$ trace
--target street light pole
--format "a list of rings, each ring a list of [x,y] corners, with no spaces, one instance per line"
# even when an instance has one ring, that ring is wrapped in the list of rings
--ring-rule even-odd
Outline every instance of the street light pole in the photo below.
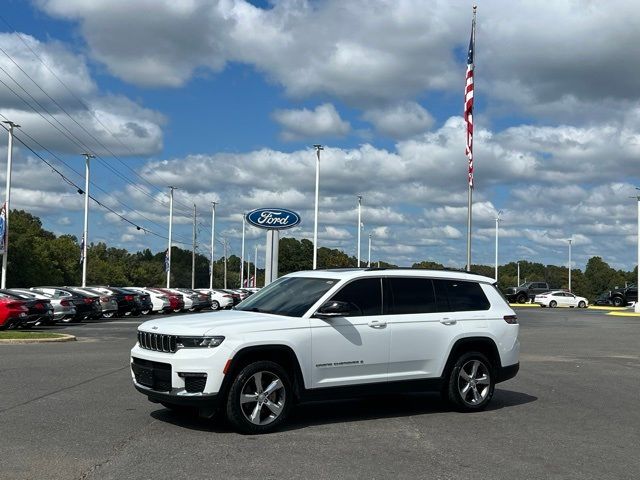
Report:
[[[572,260],[572,238],[568,238],[569,250],[569,255],[568,276],[568,289],[570,293],[572,290],[571,280]]]
[[[372,238],[372,234],[370,233],[368,237],[368,258],[367,267],[371,268],[371,250]]]
[[[316,150],[316,154],[317,158],[316,163],[315,195],[315,204],[314,223],[313,246],[313,270],[317,269],[317,251],[318,247],[317,243],[318,235],[318,223],[319,201],[319,190],[320,156],[320,151],[325,148],[319,144],[315,144],[314,147]]]
[[[195,264],[196,242],[196,221],[197,217],[196,204],[194,204],[193,219],[193,238],[192,261],[191,284],[191,290],[195,289]]]
[[[517,286],[520,286],[520,265],[518,260],[517,265]]]
[[[5,211],[4,220],[4,238],[0,239],[3,243],[3,255],[0,285],[2,289],[6,289],[6,278],[8,261],[9,231],[10,200],[11,188],[12,157],[13,141],[13,129],[21,126],[11,121],[4,121],[2,122],[8,125],[8,132],[7,167],[6,178],[5,203],[4,207]]]
[[[257,271],[258,251],[258,246],[256,243],[255,247],[254,264],[254,273],[253,288],[256,288],[257,286]]]
[[[227,246],[228,248],[227,240],[225,237],[223,240],[223,245],[224,253],[223,251],[224,257],[224,276],[223,281],[224,285],[224,289],[227,289]]]
[[[362,195],[357,195],[358,203],[358,212],[357,235],[357,268],[360,268],[361,264],[361,225],[362,225],[361,221],[361,217]]]
[[[85,157],[85,185],[84,196],[85,194],[84,203],[84,218],[82,254],[83,259],[82,276],[82,287],[86,287],[87,267],[87,257],[88,235],[88,220],[89,198],[90,167],[90,159],[95,157],[95,155],[88,153],[81,154]]]
[[[244,276],[244,265],[245,243],[245,215],[243,212],[242,217],[242,242],[241,247],[240,270],[240,284],[239,288],[243,288]]]
[[[170,288],[171,263],[172,237],[173,208],[173,200],[174,190],[177,188],[173,186],[169,186],[170,190],[169,220],[168,240],[167,261],[167,267],[166,288]]]
[[[496,283],[498,280],[498,246],[499,230],[499,226],[500,216],[502,212],[503,211],[499,211],[495,219],[495,271],[494,278]]]
[[[637,236],[638,240],[637,249],[638,256],[637,281],[636,286],[638,291],[640,291],[640,195],[637,196],[638,208],[638,234]],[[636,313],[640,313],[640,296],[639,294],[636,303],[634,309]]]
[[[212,206],[212,218],[211,241],[211,248],[210,271],[210,281],[209,288],[211,289],[213,288],[214,262],[214,256],[215,234],[215,209],[217,202],[211,202]]]

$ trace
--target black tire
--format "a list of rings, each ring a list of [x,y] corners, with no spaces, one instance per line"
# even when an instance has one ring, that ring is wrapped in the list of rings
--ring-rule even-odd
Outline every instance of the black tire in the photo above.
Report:
[[[584,301],[580,301],[578,304],[578,308],[586,308],[586,303]]]
[[[495,388],[495,368],[485,355],[479,352],[468,352],[459,356],[451,369],[446,382],[444,393],[447,399],[458,411],[467,412],[480,411],[485,409],[491,400],[493,396]],[[465,380],[465,375],[474,380],[473,385],[469,380]],[[471,385],[464,393],[464,386]],[[475,371],[473,375],[474,368],[476,364]],[[482,383],[478,380],[483,380]]]
[[[614,297],[612,300],[613,306],[618,307],[624,306],[624,302],[622,298],[620,297]]]
[[[528,298],[527,295],[523,294],[519,294],[517,297],[517,303],[523,304],[527,302]]]
[[[211,304],[211,310],[215,310],[213,311],[219,310],[220,306],[219,302],[214,300],[213,300]]]
[[[550,301],[549,306],[550,308],[554,308],[557,307],[557,302],[555,300],[551,300],[553,301]]]
[[[287,373],[282,366],[271,361],[257,361],[242,368],[232,381],[226,400],[225,413],[230,423],[238,432],[246,434],[259,434],[273,432],[285,421],[293,401],[293,390]],[[274,388],[271,393],[262,398],[262,393],[279,379],[279,385]],[[255,395],[256,401],[241,402],[241,396],[251,397]],[[255,423],[249,420],[257,412]],[[260,378],[261,385],[258,389],[256,377]],[[252,393],[254,389],[257,392],[247,395],[247,391]]]

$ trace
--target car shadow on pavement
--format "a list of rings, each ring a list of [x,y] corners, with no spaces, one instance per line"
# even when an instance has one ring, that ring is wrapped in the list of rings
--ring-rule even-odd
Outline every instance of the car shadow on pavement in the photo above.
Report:
[[[291,431],[317,425],[354,422],[386,418],[393,418],[453,412],[452,408],[436,394],[394,394],[352,399],[305,403],[294,407],[285,423],[279,431]],[[163,408],[151,412],[151,416],[155,419],[185,428],[220,433],[233,433],[231,427],[219,416],[210,420],[198,417],[196,412],[178,412]],[[493,400],[485,411],[493,411],[526,404],[536,401],[537,397],[525,393],[500,389],[496,389]]]

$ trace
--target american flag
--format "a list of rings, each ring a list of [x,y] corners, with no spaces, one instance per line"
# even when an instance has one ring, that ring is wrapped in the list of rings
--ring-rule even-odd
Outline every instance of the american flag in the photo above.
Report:
[[[473,188],[473,108],[474,86],[474,55],[475,33],[475,9],[472,25],[472,29],[468,52],[466,76],[465,96],[464,107],[464,116],[466,127],[466,144],[465,153],[469,160],[468,173],[468,180],[470,188]]]

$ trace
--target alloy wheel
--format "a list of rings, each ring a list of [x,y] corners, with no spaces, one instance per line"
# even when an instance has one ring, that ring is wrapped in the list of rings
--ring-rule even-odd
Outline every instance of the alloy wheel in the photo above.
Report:
[[[461,398],[467,405],[475,406],[484,402],[488,396],[490,392],[491,383],[489,369],[484,363],[476,359],[472,359],[465,363],[460,370],[458,376],[458,390]]]
[[[248,421],[255,425],[267,425],[275,421],[280,415],[284,408],[286,400],[286,392],[282,381],[278,376],[271,372],[267,371],[260,371],[249,377],[241,389],[240,400],[240,408],[243,414]]]

